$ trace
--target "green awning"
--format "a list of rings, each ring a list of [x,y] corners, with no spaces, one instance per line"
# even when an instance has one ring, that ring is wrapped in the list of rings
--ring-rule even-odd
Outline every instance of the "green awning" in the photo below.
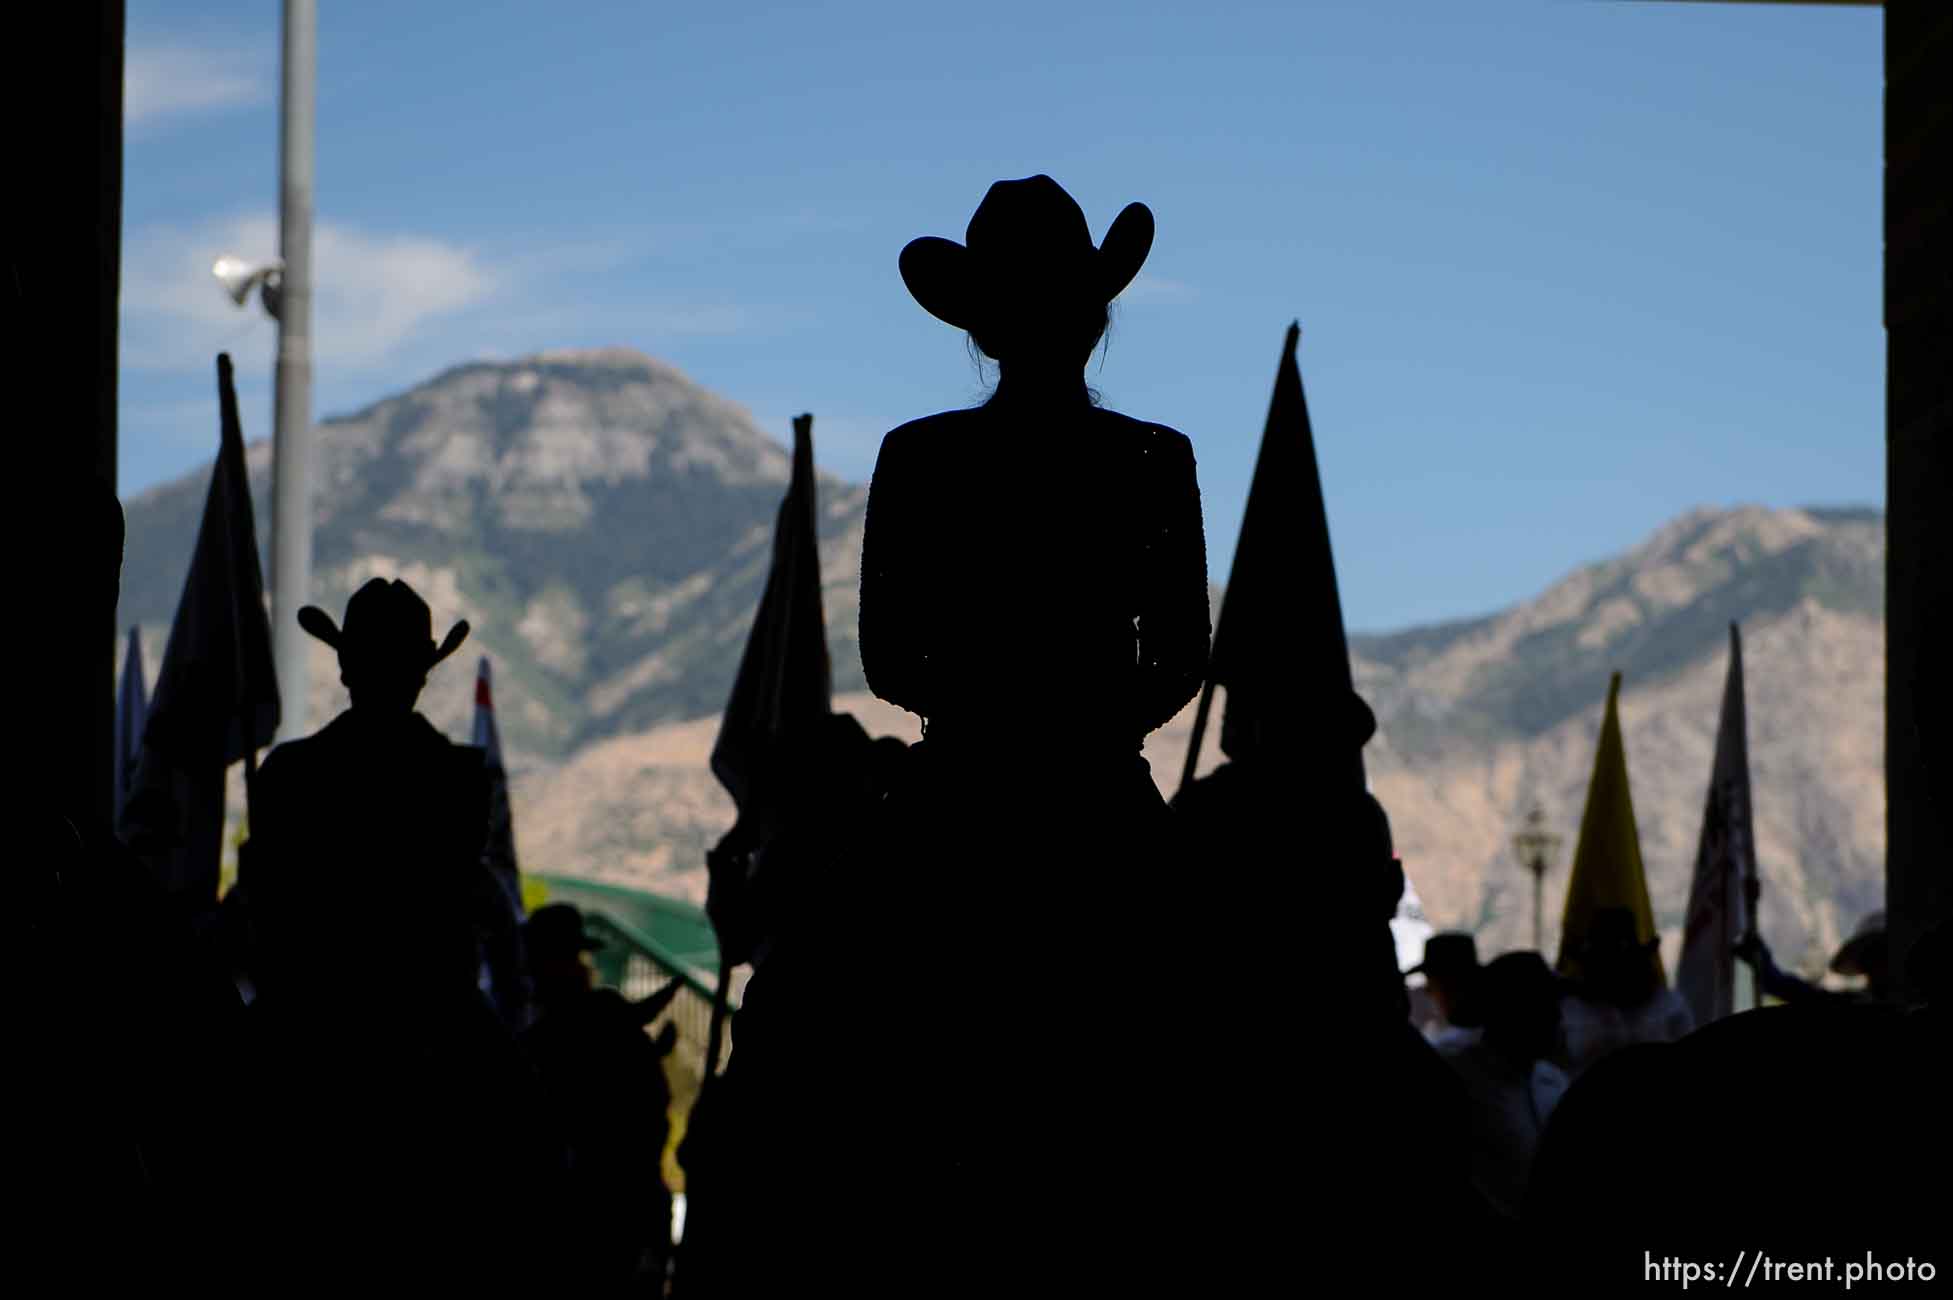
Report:
[[[552,875],[533,875],[545,886],[547,902],[566,902],[575,905],[592,920],[592,930],[612,929],[629,945],[710,1000],[718,977],[718,950],[713,929],[702,907],[687,901],[595,881]]]

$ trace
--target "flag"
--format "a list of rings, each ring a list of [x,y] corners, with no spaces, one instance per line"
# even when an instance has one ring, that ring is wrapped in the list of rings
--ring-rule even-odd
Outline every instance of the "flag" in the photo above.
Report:
[[[114,724],[114,755],[112,816],[118,822],[133,786],[148,709],[139,630],[132,626],[129,632],[120,688],[116,704]]]
[[[1677,988],[1701,1026],[1735,1011],[1736,965],[1732,951],[1754,922],[1749,914],[1748,889],[1757,872],[1752,821],[1742,658],[1738,627],[1730,624],[1730,658],[1677,975]]]
[[[520,942],[520,926],[524,916],[523,889],[513,833],[509,787],[494,710],[490,661],[485,654],[478,664],[472,744],[483,751],[489,783],[489,817],[482,858],[497,892],[489,932],[482,943],[486,989],[509,1026],[519,1029],[526,1023],[528,999]]]
[[[484,852],[485,861],[508,894],[513,912],[519,917],[522,913],[522,886],[513,834],[507,775],[502,753],[493,702],[491,665],[485,654],[480,660],[477,679],[472,744],[483,750],[490,783],[490,818]]]
[[[1296,357],[1299,323],[1288,328],[1230,574],[1217,623],[1208,675],[1183,781],[1190,780],[1214,687],[1227,691],[1221,746],[1232,759],[1246,758],[1252,746],[1254,723],[1281,728],[1289,753],[1318,737],[1330,742],[1317,754],[1303,753],[1305,760],[1324,764],[1353,793],[1367,788],[1359,747],[1342,744],[1348,730],[1339,724],[1320,725],[1323,708],[1341,710],[1354,687],[1313,434]]]
[[[711,769],[738,807],[738,825],[709,859],[708,909],[728,965],[748,959],[754,942],[750,883],[758,857],[775,828],[787,783],[796,779],[786,758],[793,747],[813,737],[831,712],[832,681],[822,607],[810,414],[795,417],[791,479],[777,516],[771,567],[711,757]]]
[[[1397,956],[1398,970],[1407,972],[1422,961],[1426,944],[1435,932],[1422,908],[1421,899],[1407,875],[1395,913],[1389,923]]]
[[[220,442],[191,565],[170,631],[142,739],[137,784],[124,819],[132,822],[131,844],[159,863],[166,887],[186,893],[193,901],[215,904],[224,813],[224,775],[228,766],[269,744],[279,722],[280,707],[231,360],[221,353],[217,361],[221,415]]]
[[[1593,771],[1568,885],[1557,966],[1562,973],[1577,978],[1581,971],[1575,954],[1587,934],[1593,914],[1604,908],[1626,908],[1634,917],[1637,940],[1644,942],[1656,936],[1639,845],[1618,713],[1621,673],[1615,672],[1611,678]],[[1666,982],[1658,951],[1654,957],[1657,973]]]

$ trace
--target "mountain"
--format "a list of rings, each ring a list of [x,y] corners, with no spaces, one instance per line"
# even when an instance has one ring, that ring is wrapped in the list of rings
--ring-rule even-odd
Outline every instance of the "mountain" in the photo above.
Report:
[[[1785,963],[1815,973],[1865,913],[1884,906],[1884,518],[1875,510],[1745,510],[1691,511],[1621,556],[1579,569],[1530,601],[1491,617],[1385,636],[1351,638],[1357,688],[1375,703],[1380,723],[1370,765],[1374,789],[1392,815],[1402,858],[1434,923],[1476,930],[1483,951],[1531,944],[1531,885],[1509,848],[1521,814],[1536,801],[1566,840],[1546,888],[1545,944],[1557,949],[1558,911],[1589,780],[1609,671],[1624,673],[1621,712],[1630,777],[1652,902],[1673,970],[1708,782],[1732,620],[1742,625],[1763,931]]]
[[[493,655],[522,856],[530,868],[606,878],[702,898],[704,848],[731,824],[732,809],[706,762],[765,574],[773,517],[787,480],[787,451],[737,407],[641,354],[609,349],[458,366],[407,392],[317,427],[314,599],[337,615],[357,584],[374,575],[406,577],[429,599],[438,625],[466,616],[476,629],[459,657],[436,671],[422,709],[453,736],[467,735],[475,653]],[[1884,518],[1877,510],[1694,510],[1620,556],[1577,569],[1533,599],[1485,617],[1351,640],[1354,677],[1380,718],[1365,764],[1432,922],[1476,931],[1482,954],[1531,943],[1531,891],[1509,839],[1534,801],[1567,839],[1547,883],[1546,944],[1550,952],[1610,671],[1623,671],[1622,721],[1651,894],[1673,958],[1705,795],[1731,619],[1743,625],[1765,932],[1785,964],[1815,972],[1864,912],[1882,905]],[[157,664],[190,552],[206,479],[199,473],[132,499],[120,620],[141,624]],[[854,636],[864,487],[821,478],[820,551],[838,701],[876,733],[917,738],[916,719],[866,695]],[[1163,789],[1177,785],[1192,707],[1148,740],[1147,755]],[[330,651],[319,645],[312,665],[314,725],[345,706]],[[248,450],[261,519],[269,515],[268,446]],[[1046,734],[1063,720],[1026,716],[1026,735]],[[1200,770],[1218,763],[1217,726],[1209,731]],[[1186,888],[1224,867],[1189,862]],[[1305,956],[1308,918],[1297,918],[1298,953]]]
[[[1692,512],[1622,556],[1578,570],[1533,599],[1490,618],[1350,640],[1357,688],[1375,703],[1380,729],[1364,756],[1374,791],[1389,812],[1399,853],[1434,925],[1474,931],[1483,956],[1532,944],[1532,885],[1510,850],[1524,813],[1537,802],[1564,840],[1546,881],[1545,950],[1557,951],[1558,921],[1611,670],[1624,672],[1621,718],[1643,854],[1669,969],[1674,968],[1710,770],[1732,618],[1742,623],[1763,930],[1784,966],[1815,976],[1864,913],[1884,905],[1882,518],[1877,512],[1751,509]],[[705,766],[717,721],[707,717],[604,740],[527,786],[524,853],[616,880],[702,897],[704,848],[730,824],[733,809]],[[1146,755],[1164,794],[1176,789],[1195,712],[1191,705],[1147,741]],[[836,699],[875,733],[918,738],[915,718],[864,693]],[[1198,888],[1216,872],[1280,867],[1191,863],[1176,887]],[[1219,764],[1218,727],[1210,724],[1197,772]],[[1297,917],[1297,957],[1306,961],[1309,918]],[[1294,870],[1310,870],[1303,826]],[[1063,722],[1026,717],[1028,735]]]
[[[430,601],[439,636],[449,621],[466,617],[474,630],[457,663],[486,652],[496,660],[499,706],[513,769],[560,761],[595,739],[717,711],[728,693],[770,557],[771,523],[789,472],[787,454],[743,409],[705,391],[664,363],[624,350],[547,353],[515,362],[463,364],[399,396],[316,426],[313,600],[338,618],[351,591],[373,576],[406,578]],[[120,621],[140,626],[158,652],[173,614],[207,481],[207,471],[147,492],[130,502]],[[823,475],[819,528],[837,689],[862,686],[854,623],[863,489]],[[425,709],[438,723],[457,724],[472,705],[472,672],[445,666],[431,680]],[[311,718],[322,723],[346,703],[331,652],[320,645],[312,661]],[[248,461],[262,530],[268,528],[270,448],[262,439],[249,446]]]

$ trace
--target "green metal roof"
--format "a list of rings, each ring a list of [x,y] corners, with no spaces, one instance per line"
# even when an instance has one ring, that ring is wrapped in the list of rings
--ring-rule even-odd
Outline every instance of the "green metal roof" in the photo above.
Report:
[[[709,1000],[718,980],[719,955],[715,935],[703,908],[685,901],[610,884],[570,877],[538,874],[531,877],[544,883],[547,902],[569,902],[599,923],[599,927],[607,926],[653,961],[681,979]]]

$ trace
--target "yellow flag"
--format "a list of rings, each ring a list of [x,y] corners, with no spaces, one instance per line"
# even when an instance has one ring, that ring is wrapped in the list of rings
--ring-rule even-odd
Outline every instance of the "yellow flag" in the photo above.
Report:
[[[1626,908],[1634,915],[1637,939],[1645,943],[1656,935],[1638,839],[1617,706],[1622,674],[1615,672],[1611,678],[1595,762],[1567,891],[1557,966],[1561,973],[1577,979],[1582,974],[1575,956],[1596,912],[1605,908]],[[1667,980],[1658,951],[1653,958],[1660,979]]]

